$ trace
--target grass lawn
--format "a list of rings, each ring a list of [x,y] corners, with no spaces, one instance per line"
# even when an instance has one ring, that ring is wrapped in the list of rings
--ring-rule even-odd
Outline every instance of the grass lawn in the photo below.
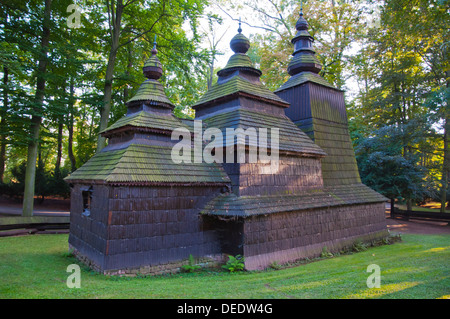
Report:
[[[37,235],[0,238],[0,298],[188,298],[251,298],[409,298],[450,298],[450,235],[408,235],[404,234],[401,241],[394,244],[374,247],[362,252],[324,259],[290,268],[253,272],[228,273],[203,271],[198,273],[153,277],[110,277],[101,275],[82,268],[80,289],[66,287],[67,271],[68,264],[76,263],[75,259],[67,254],[67,235]],[[381,270],[381,288],[367,288],[366,281],[369,275],[366,271],[369,264],[378,264]]]

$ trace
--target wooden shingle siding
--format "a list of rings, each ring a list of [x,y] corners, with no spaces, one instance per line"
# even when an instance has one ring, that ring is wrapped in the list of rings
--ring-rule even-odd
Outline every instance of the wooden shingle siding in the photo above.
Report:
[[[298,86],[294,86],[276,93],[291,103],[291,107],[285,110],[287,116],[291,118],[300,129],[328,154],[322,160],[322,169],[323,181],[325,186],[343,185],[361,183],[353,147],[348,129],[348,123],[344,99],[342,92],[313,83],[307,82]]]
[[[221,192],[221,188],[187,187],[156,187],[152,188],[132,187],[111,188],[110,196],[111,222],[108,228],[108,240],[109,250],[105,269],[120,269],[124,267],[138,267],[142,265],[155,265],[188,258],[190,254],[200,256],[215,254],[219,253],[219,244],[215,230],[203,226],[203,222],[198,213],[199,203],[209,200]]]
[[[246,268],[250,270],[266,268],[275,262],[280,263],[292,262],[299,259],[319,257],[324,247],[330,252],[338,252],[342,249],[351,247],[358,240],[369,242],[387,237],[386,222],[384,215],[376,213],[384,208],[384,203],[372,204],[359,204],[352,206],[335,207],[285,213],[262,215],[246,218],[244,222],[244,236],[242,244],[246,263]]]

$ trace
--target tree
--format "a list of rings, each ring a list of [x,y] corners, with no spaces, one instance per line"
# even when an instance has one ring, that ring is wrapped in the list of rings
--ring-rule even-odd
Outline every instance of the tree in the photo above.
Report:
[[[254,61],[264,71],[261,80],[270,89],[275,90],[288,79],[287,68],[293,49],[291,41],[295,34],[295,25],[298,20],[301,2],[292,0],[266,0],[262,1],[249,0],[245,1],[231,1],[229,8],[221,6],[222,10],[233,20],[237,20],[238,14],[229,12],[237,11],[243,7],[252,10],[256,23],[242,22],[247,25],[266,31],[261,33],[250,36],[251,44],[250,57],[259,57]],[[321,75],[338,88],[343,90],[347,75],[344,71],[348,67],[350,54],[349,49],[353,43],[360,40],[364,34],[365,22],[361,17],[363,8],[358,1],[333,0],[315,1],[316,2],[303,1],[303,9],[304,15],[310,25],[309,32],[315,39],[315,50],[322,67]]]
[[[415,158],[421,159],[427,158],[426,165],[428,169],[427,178],[432,184],[438,177],[441,181],[441,211],[444,209],[448,184],[448,143],[448,128],[446,118],[448,114],[448,101],[443,93],[447,84],[445,70],[448,69],[449,59],[444,40],[449,37],[448,21],[449,15],[442,1],[424,0],[388,0],[382,4],[380,16],[380,25],[369,30],[360,52],[353,61],[355,73],[361,85],[359,93],[352,110],[352,121],[358,120],[364,127],[378,129],[386,125],[402,127],[414,122],[427,123],[416,127],[417,134],[421,134],[421,142],[413,142],[406,136],[399,136],[403,141],[402,156],[408,161]],[[441,168],[439,174],[435,174],[438,161]],[[412,203],[408,201],[409,209]]]
[[[395,199],[412,199],[420,201],[426,194],[427,190],[424,186],[423,179],[425,175],[425,169],[417,164],[417,158],[411,157],[405,158],[402,153],[404,146],[402,142],[405,140],[404,136],[407,135],[412,139],[414,138],[414,129],[416,125],[411,124],[402,127],[394,126],[385,126],[373,132],[371,137],[362,140],[356,145],[355,152],[361,177],[363,183],[391,199],[391,209]]]
[[[107,0],[106,4],[108,31],[108,40],[110,47],[105,75],[104,88],[103,105],[101,109],[101,114],[99,130],[101,131],[107,128],[111,109],[114,70],[116,65],[116,58],[119,50],[125,47],[129,44],[139,39],[145,39],[150,33],[159,35],[159,48],[164,47],[164,44],[179,44],[181,43],[188,44],[182,39],[186,37],[181,30],[181,26],[184,21],[189,21],[194,35],[193,42],[198,41],[198,35],[196,29],[196,22],[198,17],[202,12],[206,3],[202,0],[181,1],[177,0],[145,1],[128,0],[124,2],[123,0]],[[105,139],[99,134],[97,145],[97,151],[100,151],[105,145]],[[189,56],[189,50],[182,50],[182,61]],[[176,65],[180,66],[184,64],[177,61]],[[171,56],[178,54],[174,51]],[[183,70],[188,72],[191,70]]]
[[[34,195],[35,185],[36,165],[40,127],[42,119],[41,110],[44,101],[46,80],[45,76],[47,67],[47,56],[50,39],[50,29],[52,5],[52,0],[45,0],[44,15],[42,26],[42,34],[40,40],[40,54],[38,60],[37,78],[36,85],[36,90],[33,109],[33,113],[31,119],[31,139],[28,145],[27,167],[25,177],[25,184],[23,204],[23,216],[32,216],[33,212]]]

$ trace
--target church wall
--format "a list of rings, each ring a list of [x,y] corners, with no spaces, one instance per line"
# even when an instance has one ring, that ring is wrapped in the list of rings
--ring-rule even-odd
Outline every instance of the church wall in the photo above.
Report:
[[[93,214],[92,218],[83,216],[79,212],[79,192],[80,186],[75,186],[72,195],[71,232],[69,243],[76,253],[79,259],[88,264],[94,269],[100,271],[122,271],[126,272],[146,266],[150,267],[180,261],[188,258],[191,253],[195,257],[213,256],[220,253],[220,247],[215,230],[205,225],[198,212],[200,206],[221,192],[221,187],[172,186],[146,187],[109,187],[106,193],[104,188],[102,194],[107,196],[103,198],[93,197],[93,206],[96,201],[103,203],[104,207]]]
[[[385,203],[344,206],[304,211],[280,213],[250,217],[246,218],[243,227],[243,251],[245,258],[246,270],[264,269],[274,262],[281,264],[301,259],[319,257],[325,246],[328,252],[338,252],[344,248],[350,247],[358,240],[366,242],[383,238],[388,236],[384,210]]]
[[[272,168],[270,163],[265,164],[261,163],[242,163],[239,167],[239,193],[241,196],[264,195],[274,195],[278,194],[282,195],[299,193],[305,190],[319,188],[323,187],[321,167],[321,160],[317,158],[307,157],[298,157],[283,155],[280,154],[279,157],[277,169]]]

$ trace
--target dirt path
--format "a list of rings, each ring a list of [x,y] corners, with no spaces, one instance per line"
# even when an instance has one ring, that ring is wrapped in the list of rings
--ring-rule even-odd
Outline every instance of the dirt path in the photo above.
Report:
[[[34,211],[33,215],[40,215],[65,216],[69,215],[70,207],[70,200],[54,199],[48,198],[50,199],[45,199],[43,203],[39,203],[35,199],[34,207]],[[17,215],[16,216],[22,215],[22,205],[21,201],[8,199],[0,196],[0,217],[5,216]]]

